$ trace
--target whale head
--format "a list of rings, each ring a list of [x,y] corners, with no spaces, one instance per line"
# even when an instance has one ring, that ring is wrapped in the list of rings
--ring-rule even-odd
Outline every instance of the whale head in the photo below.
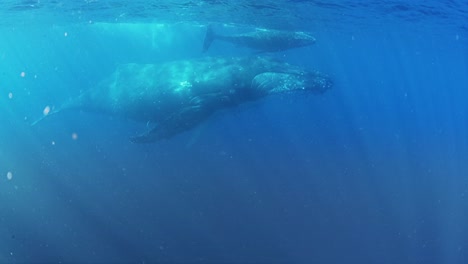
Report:
[[[310,33],[304,32],[294,32],[294,40],[295,46],[299,47],[303,46],[307,46],[315,44],[316,40]]]
[[[252,88],[254,93],[258,96],[264,96],[270,94],[285,93],[299,91],[305,91],[320,94],[331,88],[333,85],[331,78],[317,71],[312,71],[310,72],[287,73],[279,72],[266,72],[256,75],[252,82]]]

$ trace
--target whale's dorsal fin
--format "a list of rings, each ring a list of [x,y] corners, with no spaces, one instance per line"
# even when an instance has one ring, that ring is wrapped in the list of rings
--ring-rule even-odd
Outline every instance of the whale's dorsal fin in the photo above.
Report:
[[[212,25],[208,25],[207,30],[204,41],[203,46],[202,53],[203,51],[203,53],[207,51],[216,37],[216,35],[212,27]]]
[[[217,109],[219,104],[225,104],[230,103],[228,100],[229,98],[219,93],[209,93],[207,94],[199,95],[194,97],[189,101],[189,105],[178,111],[171,114],[164,120],[146,132],[136,137],[132,137],[130,140],[135,143],[145,143],[154,142],[163,139],[167,139],[177,134],[195,127],[212,114]]]
[[[194,127],[206,118],[209,114],[206,107],[198,105],[189,106],[179,111],[172,114],[162,122],[159,123],[151,129],[137,136],[131,138],[130,141],[134,143],[148,143],[170,138],[175,135],[184,131],[186,131]]]

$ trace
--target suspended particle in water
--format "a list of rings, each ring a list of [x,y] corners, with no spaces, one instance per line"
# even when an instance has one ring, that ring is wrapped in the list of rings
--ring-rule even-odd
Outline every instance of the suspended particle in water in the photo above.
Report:
[[[64,32],[64,36],[67,37],[68,35],[68,33],[66,32]]]
[[[13,94],[11,91],[8,95],[8,98],[11,99],[13,98]]]
[[[73,140],[77,140],[78,138],[78,137],[77,133],[72,133],[72,138]]]
[[[20,76],[24,78],[26,74],[24,71],[20,73]]]
[[[44,116],[45,115],[48,115],[49,114],[51,109],[50,106],[46,106],[43,111]]]
[[[8,171],[10,172],[7,172],[7,178],[8,180],[12,180],[13,175],[12,172]]]
[[[51,145],[55,145],[56,144],[54,140],[53,142],[52,140]]]

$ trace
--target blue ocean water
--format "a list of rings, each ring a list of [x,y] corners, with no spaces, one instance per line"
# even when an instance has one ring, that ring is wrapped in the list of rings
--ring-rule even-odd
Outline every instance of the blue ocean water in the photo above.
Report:
[[[464,1],[228,1],[57,1],[1,1],[0,11],[0,263],[468,263],[468,4]],[[200,52],[208,24],[214,24],[224,34],[247,32],[257,27],[311,32],[317,40],[316,45],[268,54],[284,61],[330,74],[334,87],[322,95],[288,94],[273,96],[218,113],[195,128],[169,139],[151,144],[133,144],[128,139],[147,129],[147,125],[110,116],[83,112],[62,112],[31,128],[30,123],[41,115],[46,106],[54,107],[92,87],[121,63],[152,63],[209,56],[236,56],[257,55],[253,50],[216,41],[205,55]]]

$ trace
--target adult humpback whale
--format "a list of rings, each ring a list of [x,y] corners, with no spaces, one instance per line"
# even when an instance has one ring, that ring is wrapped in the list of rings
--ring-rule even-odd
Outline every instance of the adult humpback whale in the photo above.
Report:
[[[321,93],[330,88],[333,83],[327,76],[315,71],[306,71],[302,68],[268,58],[262,57],[221,58],[205,57],[200,59],[175,61],[161,64],[127,64],[121,65],[108,77],[103,80],[94,88],[85,91],[77,97],[54,109],[40,119],[67,109],[78,109],[109,114],[139,121],[155,123],[155,127],[143,134],[132,138],[133,142],[145,143],[171,137],[196,126],[217,110],[235,106],[244,102],[256,100],[271,94],[300,90],[306,90]]]
[[[315,38],[308,33],[304,32],[296,32],[266,29],[256,29],[255,31],[243,34],[233,35],[220,35],[215,33],[212,26],[208,26],[203,45],[203,52],[206,52],[209,48],[214,40],[219,40],[265,52],[275,52],[289,49],[311,45],[315,43]]]

